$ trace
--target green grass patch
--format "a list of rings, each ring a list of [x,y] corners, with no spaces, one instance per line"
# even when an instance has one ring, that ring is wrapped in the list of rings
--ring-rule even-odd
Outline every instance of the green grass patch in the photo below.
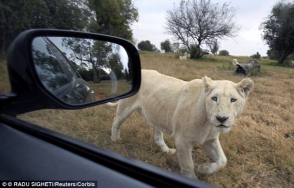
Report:
[[[271,66],[279,67],[290,68],[294,68],[294,64],[292,62],[288,62],[284,64],[280,64],[276,61],[269,61],[271,62],[266,63],[266,65]]]

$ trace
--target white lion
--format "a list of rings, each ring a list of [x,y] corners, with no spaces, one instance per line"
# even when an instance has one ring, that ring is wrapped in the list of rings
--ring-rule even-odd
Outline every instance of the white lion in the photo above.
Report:
[[[239,65],[239,62],[238,64],[237,59],[233,59],[232,64],[235,66]]]
[[[116,103],[108,103],[112,106],[118,105],[117,110],[112,129],[112,140],[116,140],[120,139],[120,127],[124,120],[136,109],[140,109],[151,126],[153,126],[153,136],[156,143],[162,151],[171,154],[175,154],[176,150],[167,146],[164,141],[163,137],[163,133],[172,135],[175,141],[178,159],[182,174],[188,177],[197,179],[194,170],[194,166],[191,152],[195,142],[199,144],[208,154],[213,163],[200,164],[197,172],[209,174],[218,170],[226,165],[227,160],[219,141],[219,132],[228,132],[231,128],[236,117],[240,115],[245,105],[246,99],[253,85],[253,81],[247,77],[237,84],[228,80],[214,81],[207,77],[200,79],[196,79],[189,82],[184,81],[161,74],[153,70],[142,70],[142,77],[141,88],[137,94],[129,98],[123,99]]]

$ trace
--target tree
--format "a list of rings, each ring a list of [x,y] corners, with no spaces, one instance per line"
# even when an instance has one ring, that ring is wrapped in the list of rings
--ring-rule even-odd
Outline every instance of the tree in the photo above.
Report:
[[[217,40],[213,40],[213,41],[207,44],[212,54],[215,54],[213,55],[217,54],[218,51],[220,46],[219,42]]]
[[[275,50],[267,50],[267,55],[270,59],[277,60],[278,58],[278,52]]]
[[[145,40],[147,41],[142,41],[139,43],[138,44],[138,48],[143,51],[153,51],[153,46],[155,46],[151,44],[149,40]]]
[[[172,49],[170,41],[168,39],[160,43],[161,47],[161,50],[165,51],[165,53],[173,51],[172,50]]]
[[[219,53],[219,55],[224,56],[229,56],[229,52],[226,50],[221,50]]]
[[[0,39],[0,53],[7,50],[8,46],[17,35],[21,32],[28,29],[37,28],[53,28],[57,29],[80,30],[84,30],[86,26],[89,22],[89,15],[92,13],[84,6],[85,0],[19,0],[15,1],[7,0],[0,0],[0,28],[1,32]]]
[[[130,26],[134,22],[138,20],[138,12],[131,0],[17,0],[13,1],[9,0],[0,0],[0,29],[1,33],[0,38],[0,55],[4,54],[12,40],[21,32],[28,29],[37,28],[48,28],[61,29],[85,31],[95,32],[117,36],[130,40],[132,40],[133,34]]]
[[[109,59],[109,67],[112,71],[113,72],[114,72],[117,78],[118,79],[122,79],[124,76],[125,71],[123,65],[123,63],[121,61],[120,55],[115,53],[111,55]]]
[[[86,26],[88,25],[89,19],[89,18],[92,14],[86,6],[86,0],[44,0],[45,3],[49,11],[49,17],[47,25],[48,28],[66,29],[71,30],[80,30],[78,31],[86,30]],[[34,26],[37,27],[39,26]]]
[[[79,63],[82,70],[80,71],[84,71],[83,67],[89,70],[92,69],[91,72],[93,77],[92,78],[93,82],[97,83],[99,82],[102,75],[104,73],[103,68],[108,68],[109,66],[107,57],[108,58],[111,54],[112,56],[112,48],[111,44],[103,41],[96,41],[92,44],[92,40],[89,39],[75,38],[66,37],[62,39],[62,45],[67,48],[71,50],[73,52],[70,54],[70,58],[73,62],[78,63]],[[80,62],[75,62],[78,61]]]
[[[134,6],[132,0],[88,0],[88,7],[94,12],[95,16],[91,18],[91,21],[88,28],[90,32],[95,32],[121,37],[129,40],[133,40],[133,34],[131,28],[131,23],[138,21],[138,10]]]
[[[177,42],[176,42],[172,44],[172,48],[175,53],[179,53],[180,48],[180,44]]]
[[[262,37],[264,41],[268,44],[271,51],[273,55],[271,56],[277,58],[279,64],[284,64],[286,59],[294,50],[294,3],[281,1],[274,5],[269,16],[267,17],[265,21],[261,23],[261,29],[263,29],[263,33]]]
[[[173,35],[176,39],[181,41],[184,46],[189,50],[191,54],[191,58],[200,58],[205,54],[201,47],[204,44],[208,44],[211,40],[221,39],[225,37],[234,37],[239,29],[233,20],[235,13],[235,9],[230,7],[227,3],[222,4],[224,5],[219,6],[219,4],[213,4],[208,0],[181,0],[180,6],[171,10],[167,11],[166,24],[165,28],[168,34]]]

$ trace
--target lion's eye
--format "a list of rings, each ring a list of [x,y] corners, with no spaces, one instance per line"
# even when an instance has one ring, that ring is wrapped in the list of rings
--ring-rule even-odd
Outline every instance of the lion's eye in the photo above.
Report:
[[[217,97],[213,97],[211,98],[213,101],[217,101]]]
[[[231,102],[236,102],[237,100],[238,99],[232,98],[231,97]]]

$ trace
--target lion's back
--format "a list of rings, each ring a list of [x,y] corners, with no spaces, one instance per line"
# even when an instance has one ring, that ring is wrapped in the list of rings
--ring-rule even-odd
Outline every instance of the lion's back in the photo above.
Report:
[[[159,96],[164,95],[166,96],[163,98],[174,97],[179,93],[181,89],[187,82],[184,81],[170,76],[164,75],[154,70],[142,70],[142,74],[141,87],[139,92],[144,95],[157,95]]]

